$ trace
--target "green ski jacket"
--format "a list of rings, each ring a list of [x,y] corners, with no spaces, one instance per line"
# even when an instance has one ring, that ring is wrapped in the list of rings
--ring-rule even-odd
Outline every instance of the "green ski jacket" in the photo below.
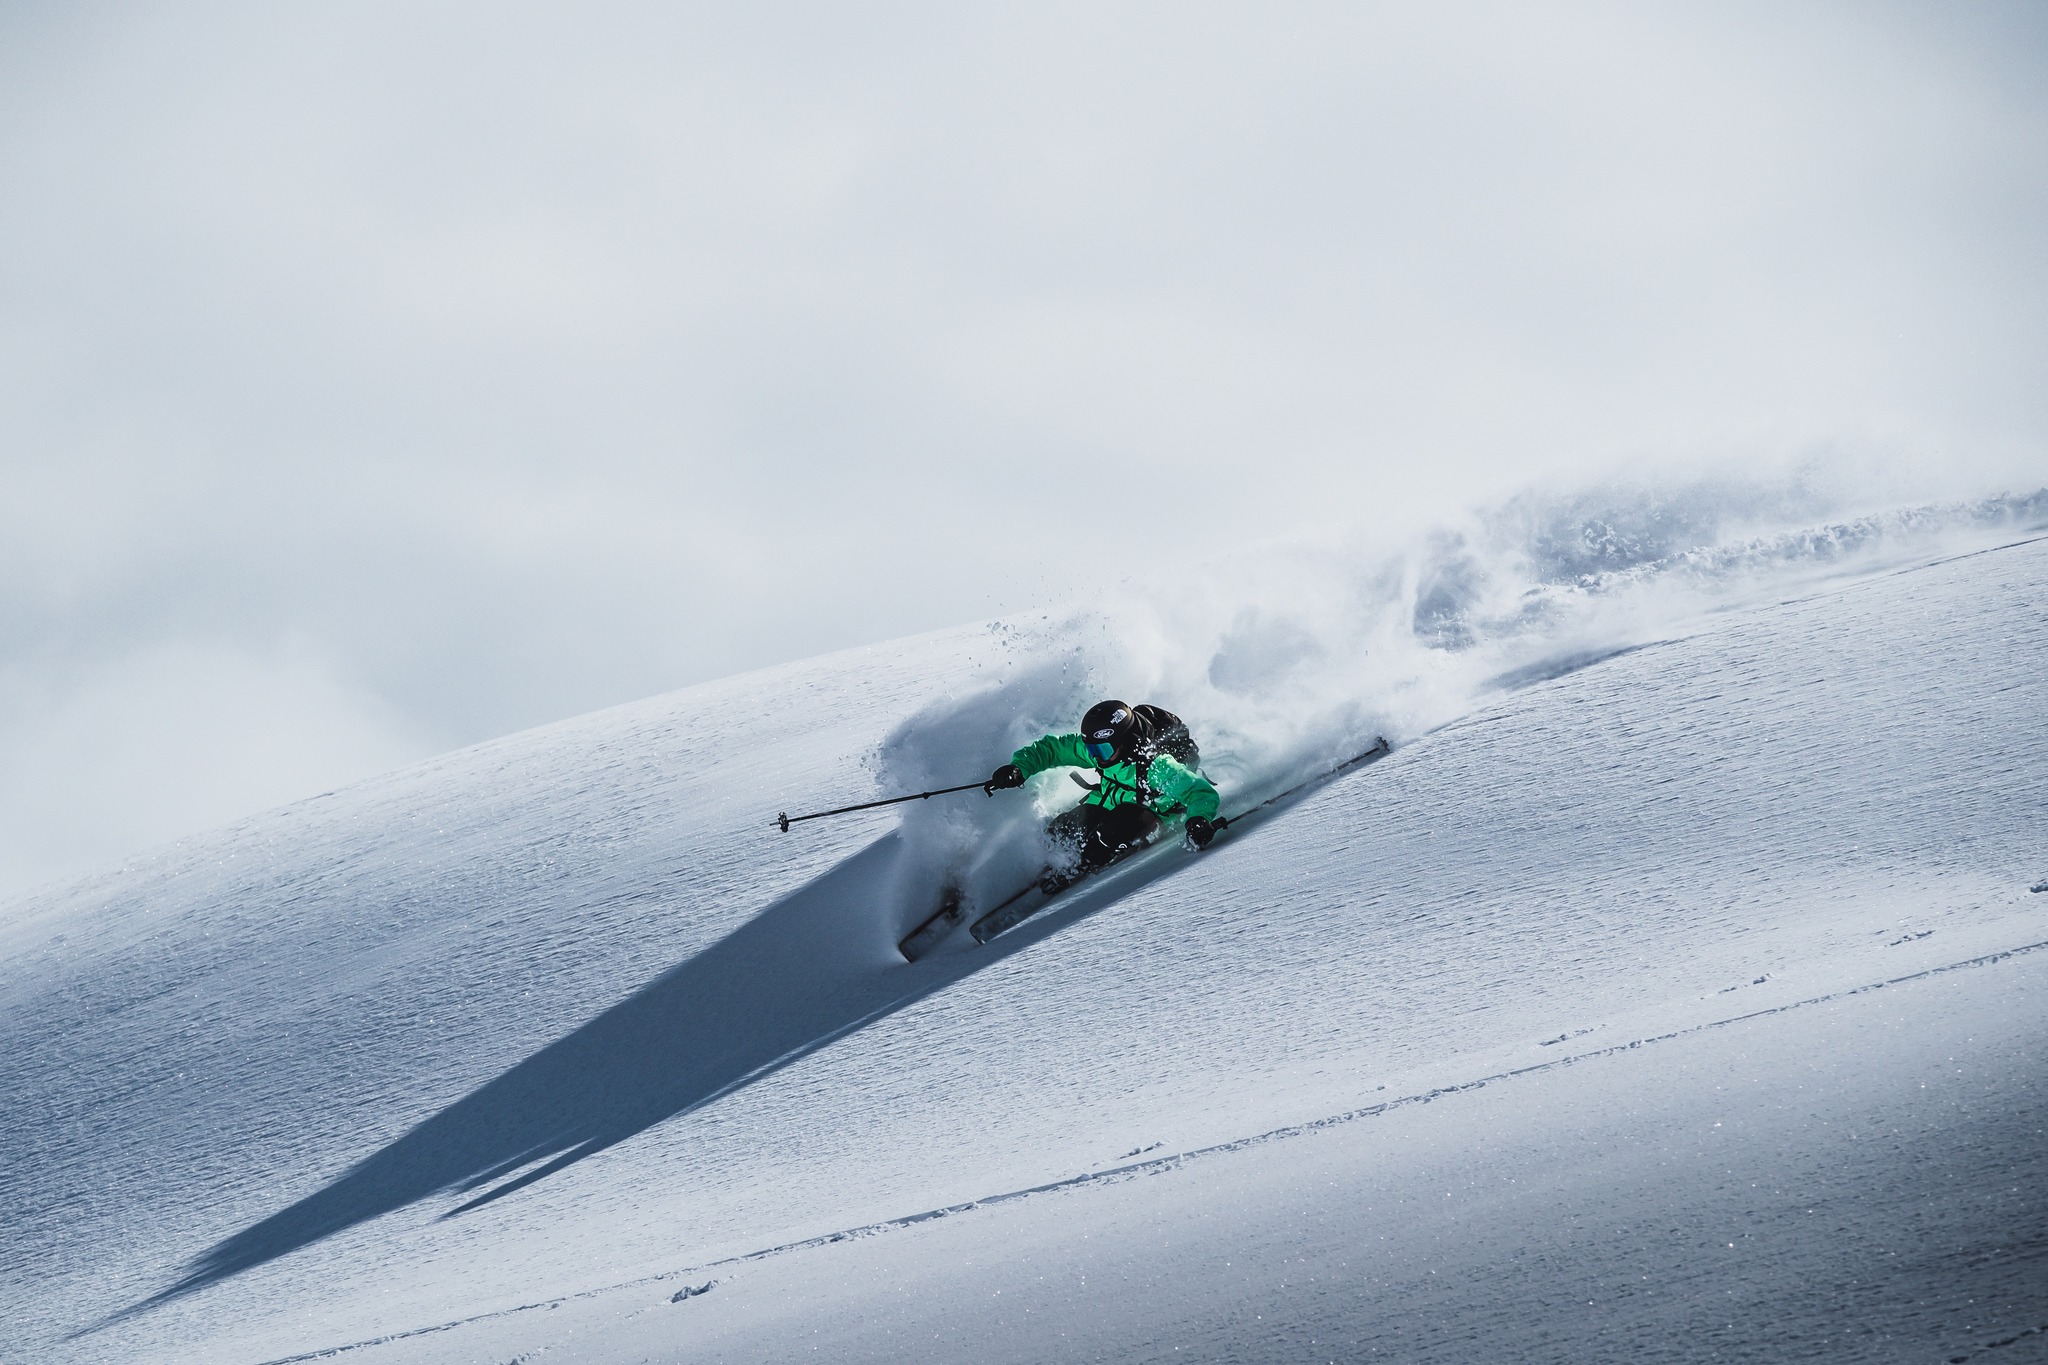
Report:
[[[1166,754],[1154,757],[1146,768],[1145,785],[1150,791],[1149,808],[1157,815],[1216,817],[1221,802],[1215,787],[1204,777]],[[1014,752],[1011,761],[1027,776],[1056,767],[1094,768],[1081,734],[1048,735]],[[1137,767],[1127,760],[1099,770],[1102,781],[1082,802],[1112,810],[1140,799]]]

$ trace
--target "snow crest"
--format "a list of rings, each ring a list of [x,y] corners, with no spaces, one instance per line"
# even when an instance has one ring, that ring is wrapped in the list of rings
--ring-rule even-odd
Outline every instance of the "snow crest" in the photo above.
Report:
[[[1039,735],[1072,731],[1085,707],[1106,696],[1164,704],[1189,720],[1230,810],[1354,754],[1382,733],[1398,743],[1453,721],[1494,696],[1709,627],[1718,614],[2048,531],[2048,490],[1836,515],[1843,499],[1801,483],[1704,481],[1672,489],[1611,488],[1561,495],[1521,494],[1399,541],[1362,531],[1316,542],[1256,547],[1118,586],[1102,600],[992,621],[979,682],[929,703],[891,732],[869,762],[881,792],[918,791],[972,780]],[[907,897],[925,898],[971,854],[1010,882],[1029,871],[1029,831],[1080,796],[1062,774],[1034,781],[1031,800],[924,802],[905,810]]]

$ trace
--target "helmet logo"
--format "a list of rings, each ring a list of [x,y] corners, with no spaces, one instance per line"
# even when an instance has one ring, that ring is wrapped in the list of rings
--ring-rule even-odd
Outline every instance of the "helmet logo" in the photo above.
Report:
[[[1091,746],[1100,746],[1105,754],[1126,752],[1132,744],[1140,740],[1144,734],[1142,719],[1125,703],[1111,699],[1092,705],[1081,719],[1081,728]],[[1098,755],[1098,762],[1107,761],[1106,757]]]

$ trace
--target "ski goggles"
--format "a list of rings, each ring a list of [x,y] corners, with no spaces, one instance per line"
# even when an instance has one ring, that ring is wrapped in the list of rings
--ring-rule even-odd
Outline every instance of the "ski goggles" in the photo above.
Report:
[[[1110,763],[1116,758],[1117,746],[1113,741],[1100,741],[1088,740],[1084,741],[1086,752],[1099,767]]]

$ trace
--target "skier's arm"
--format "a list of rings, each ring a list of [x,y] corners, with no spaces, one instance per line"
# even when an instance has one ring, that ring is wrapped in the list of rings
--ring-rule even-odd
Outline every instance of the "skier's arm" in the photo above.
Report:
[[[1220,808],[1220,797],[1212,783],[1170,756],[1162,755],[1155,759],[1147,770],[1147,783],[1157,795],[1156,804],[1163,808],[1183,807],[1187,816],[1213,819]]]
[[[1010,759],[1027,777],[1054,767],[1082,767],[1093,766],[1086,752],[1084,741],[1079,734],[1047,735],[1015,752]]]

